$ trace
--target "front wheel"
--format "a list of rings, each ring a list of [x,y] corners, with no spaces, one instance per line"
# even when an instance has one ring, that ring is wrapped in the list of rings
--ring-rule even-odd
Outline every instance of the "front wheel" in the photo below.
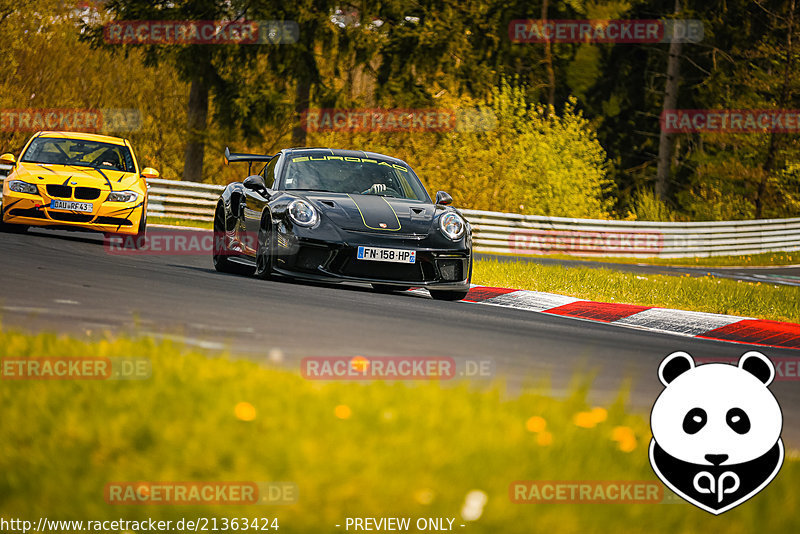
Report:
[[[145,239],[146,237],[147,217],[145,208],[142,214],[139,225],[137,230],[137,234],[133,236],[127,236],[123,237],[124,241],[126,244],[126,248],[132,248],[139,249],[144,247],[146,243]],[[129,241],[129,237],[133,237],[133,244],[131,245]]]
[[[265,280],[270,278],[271,272],[271,242],[269,230],[264,228],[263,223],[258,233],[258,240],[256,254],[256,263],[255,276],[260,279]]]
[[[406,291],[412,288],[405,286],[396,286],[385,284],[371,284],[374,290],[379,293],[389,293]]]
[[[0,232],[10,233],[17,234],[21,234],[27,232],[29,226],[25,225],[14,224],[4,223],[0,220]]]
[[[465,299],[468,293],[468,290],[458,291],[436,290],[429,290],[432,298],[436,300],[451,301],[459,301]]]
[[[143,211],[138,228],[136,238],[137,236],[137,242],[141,237],[141,239],[145,238],[146,234],[147,224],[147,216],[146,207],[143,207]]]
[[[4,209],[3,211],[0,211],[0,231],[8,233],[25,233],[29,227],[27,225],[11,224],[3,222]]]

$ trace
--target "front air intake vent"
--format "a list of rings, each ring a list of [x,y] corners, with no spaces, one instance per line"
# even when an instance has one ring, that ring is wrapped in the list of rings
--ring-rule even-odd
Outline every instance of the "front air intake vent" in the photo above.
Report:
[[[48,195],[52,197],[65,198],[71,198],[72,194],[72,189],[70,186],[60,185],[51,184],[46,186],[46,190]]]
[[[75,187],[75,198],[82,200],[94,200],[99,198],[101,190],[97,188],[85,187]]]

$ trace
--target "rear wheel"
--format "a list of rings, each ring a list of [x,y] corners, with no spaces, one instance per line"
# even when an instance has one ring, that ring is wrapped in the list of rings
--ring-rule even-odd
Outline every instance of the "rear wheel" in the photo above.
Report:
[[[457,301],[462,300],[468,295],[468,290],[458,291],[434,290],[429,290],[432,298],[436,300],[451,301]]]
[[[246,269],[243,265],[230,261],[231,253],[226,244],[226,233],[225,212],[221,203],[216,206],[213,225],[213,249],[212,258],[215,269],[219,272],[238,274],[246,274]]]

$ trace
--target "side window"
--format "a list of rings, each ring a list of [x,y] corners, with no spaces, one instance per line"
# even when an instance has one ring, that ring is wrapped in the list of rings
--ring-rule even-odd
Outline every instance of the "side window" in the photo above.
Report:
[[[265,183],[268,188],[272,188],[274,184],[275,180],[275,169],[277,162],[279,158],[275,156],[265,167],[262,171],[261,175],[264,179]]]
[[[405,197],[410,199],[417,200],[421,200],[416,193],[409,183],[408,180],[404,174],[397,170],[393,170],[393,175],[396,180],[400,183]]]

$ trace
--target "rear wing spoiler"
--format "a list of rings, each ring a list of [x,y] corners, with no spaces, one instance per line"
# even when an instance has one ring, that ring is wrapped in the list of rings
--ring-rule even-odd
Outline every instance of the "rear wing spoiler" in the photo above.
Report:
[[[276,155],[265,155],[241,153],[231,153],[228,147],[225,147],[223,163],[226,166],[231,163],[244,162],[248,162],[248,174],[253,174],[250,172],[253,163],[262,162],[267,163],[273,159]]]

